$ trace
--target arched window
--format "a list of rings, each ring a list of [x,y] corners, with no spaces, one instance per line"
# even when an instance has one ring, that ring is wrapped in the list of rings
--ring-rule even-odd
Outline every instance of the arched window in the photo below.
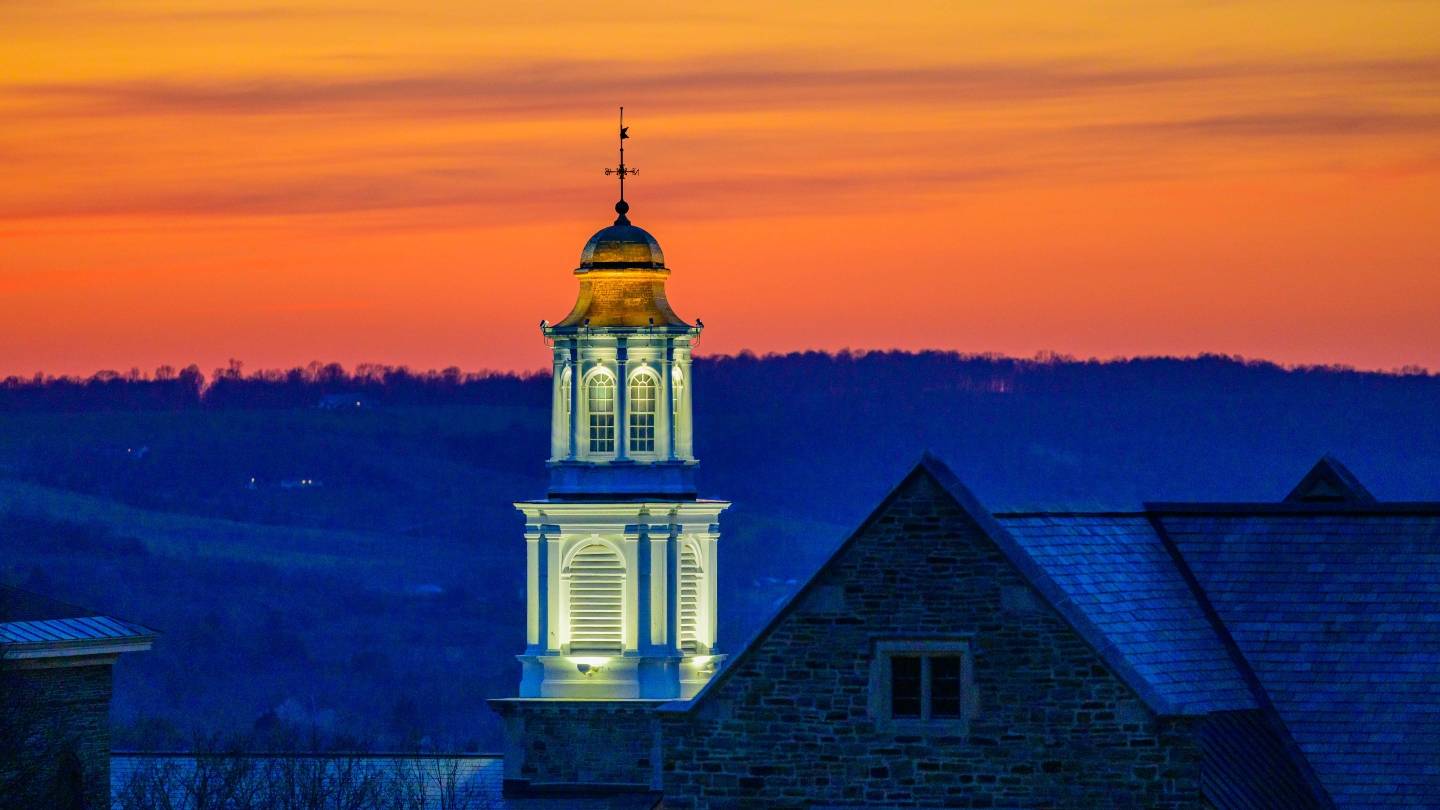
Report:
[[[629,425],[628,448],[631,452],[644,453],[653,453],[655,449],[657,390],[656,378],[649,373],[641,372],[631,377],[629,388]]]
[[[679,625],[679,640],[682,651],[693,654],[699,652],[699,629],[700,601],[702,597],[702,572],[697,551],[693,544],[687,542],[681,544],[680,566]]]
[[[672,410],[674,415],[678,416],[681,410],[681,403],[684,391],[684,375],[678,365],[672,370]]]
[[[623,631],[625,571],[622,559],[612,548],[600,543],[591,543],[578,551],[564,571],[568,584],[567,615],[569,619],[571,652],[621,653],[623,644]]]
[[[596,374],[588,384],[589,447],[590,453],[613,453],[615,449],[615,382],[608,374]]]
[[[560,398],[562,402],[562,411],[567,417],[571,415],[572,406],[571,401],[572,374],[571,369],[567,367],[562,373],[560,389]]]

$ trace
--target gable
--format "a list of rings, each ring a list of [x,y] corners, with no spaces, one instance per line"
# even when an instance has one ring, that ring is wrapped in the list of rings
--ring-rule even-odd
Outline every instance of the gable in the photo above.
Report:
[[[1339,460],[1327,454],[1319,460],[1285,498],[1284,503],[1371,504],[1375,502],[1375,498]]]
[[[988,806],[1192,806],[1199,803],[1200,748],[1187,718],[1165,717],[1116,672],[1091,639],[1099,636],[1092,623],[1082,633],[1051,600],[1060,591],[1009,536],[938,468],[927,462],[911,473],[744,650],[692,700],[660,707],[664,794],[678,806],[718,802],[740,807],[778,796],[800,796],[817,806],[890,798],[915,807],[988,800]],[[935,665],[930,656],[960,658],[961,712],[938,721],[918,710],[904,718],[891,714],[896,660],[910,658],[922,684]]]
[[[958,592],[987,604],[991,622],[1016,613],[1016,591],[1033,595],[1020,600],[1051,617],[1057,629],[1074,637],[1072,646],[1114,674],[1131,695],[1137,696],[1156,714],[1175,714],[1176,705],[1137,673],[1104,634],[939,461],[927,456],[891,493],[802,588],[777,613],[770,623],[691,701],[672,704],[667,711],[697,711],[725,689],[725,684],[752,659],[763,656],[774,634],[799,616],[836,615],[848,609],[847,594],[864,593],[863,600],[890,599],[892,612],[881,625],[869,627],[869,632],[905,635],[950,635],[966,632],[943,603]],[[897,569],[897,555],[913,555],[911,561],[924,560],[903,576]],[[854,583],[866,571],[880,572],[867,589]],[[974,556],[982,556],[990,576],[977,575]],[[857,624],[877,617],[872,615],[837,619]],[[955,556],[957,538],[968,553],[964,558]]]

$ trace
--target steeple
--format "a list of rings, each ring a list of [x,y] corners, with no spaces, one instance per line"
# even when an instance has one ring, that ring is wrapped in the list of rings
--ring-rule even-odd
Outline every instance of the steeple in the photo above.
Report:
[[[522,657],[521,697],[588,699],[645,698],[660,700],[689,697],[708,680],[720,658],[714,651],[717,623],[715,570],[720,514],[730,504],[696,497],[691,408],[691,354],[702,329],[677,316],[664,294],[670,270],[656,238],[629,221],[623,181],[636,172],[625,164],[626,128],[621,110],[619,165],[605,171],[621,181],[616,222],[599,230],[585,243],[575,275],[580,284],[576,304],[561,322],[540,324],[554,364],[549,497],[515,504],[526,516],[528,604],[527,648]]]

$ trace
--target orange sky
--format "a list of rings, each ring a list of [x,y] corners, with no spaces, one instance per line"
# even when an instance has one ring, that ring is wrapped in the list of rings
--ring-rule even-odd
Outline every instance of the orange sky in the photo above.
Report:
[[[1406,1],[874,2],[675,4],[541,2],[109,2],[11,0],[0,5],[0,374],[199,364],[207,370],[237,356],[253,369],[327,360],[528,369],[547,361],[536,323],[564,316],[574,296],[573,268],[585,238],[611,218],[615,106],[627,105],[634,221],[658,236],[672,268],[671,299],[682,316],[706,320],[703,351],[934,347],[1028,355],[1044,349],[1083,356],[1223,352],[1293,363],[1337,362],[1376,368],[1440,364],[1440,2]]]

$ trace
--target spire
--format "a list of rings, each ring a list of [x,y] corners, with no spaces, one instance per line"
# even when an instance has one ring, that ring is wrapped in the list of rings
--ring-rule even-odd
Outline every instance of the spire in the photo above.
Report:
[[[638,169],[627,168],[624,155],[625,149],[624,141],[629,138],[628,127],[623,124],[623,105],[619,109],[619,163],[617,168],[605,168],[605,175],[617,175],[619,182],[619,201],[615,204],[615,209],[618,215],[615,225],[626,225],[630,224],[626,215],[629,209],[624,194],[624,182],[627,175],[638,174]]]

